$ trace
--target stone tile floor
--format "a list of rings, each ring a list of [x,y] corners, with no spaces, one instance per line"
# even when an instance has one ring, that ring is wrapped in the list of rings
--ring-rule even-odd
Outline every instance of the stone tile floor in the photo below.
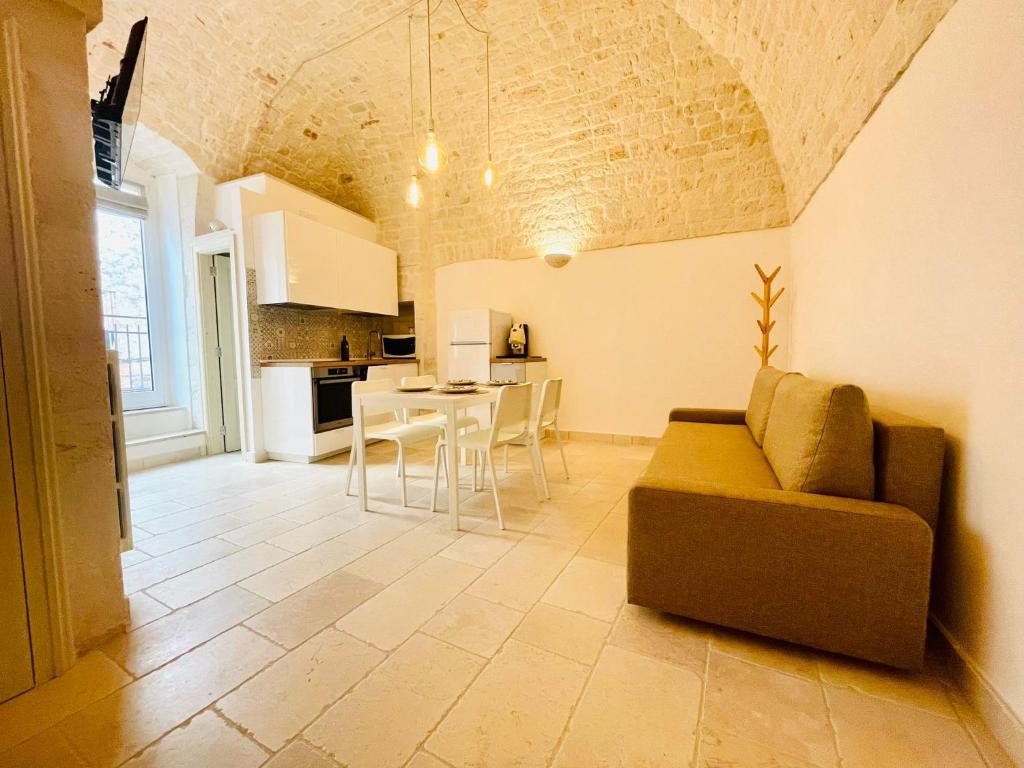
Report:
[[[1010,764],[933,663],[921,674],[909,675],[675,618],[624,604],[626,492],[653,449],[574,441],[567,448],[572,479],[561,478],[557,454],[546,448],[553,500],[537,503],[525,453],[514,453],[510,473],[500,474],[508,531],[496,529],[491,494],[464,492],[464,531],[449,531],[446,514],[428,513],[431,447],[410,454],[411,508],[400,508],[391,449],[375,446],[370,451],[371,513],[362,513],[344,492],[345,457],[313,465],[244,463],[234,454],[139,472],[131,480],[137,547],[123,556],[132,630],[85,657],[65,676],[0,707],[0,767],[227,766],[234,768],[437,768],[445,766],[700,766],[704,768],[1002,768]]]

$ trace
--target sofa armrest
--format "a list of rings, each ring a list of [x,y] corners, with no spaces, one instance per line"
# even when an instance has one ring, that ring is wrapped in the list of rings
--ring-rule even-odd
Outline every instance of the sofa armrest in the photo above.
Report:
[[[670,412],[669,421],[740,425],[745,423],[746,410],[720,409],[675,408]]]
[[[893,504],[779,490],[718,485],[659,477],[641,477],[629,494],[627,585],[630,602],[710,622],[906,668],[915,668],[921,664],[927,615],[932,555],[932,531],[925,521],[909,509]]]

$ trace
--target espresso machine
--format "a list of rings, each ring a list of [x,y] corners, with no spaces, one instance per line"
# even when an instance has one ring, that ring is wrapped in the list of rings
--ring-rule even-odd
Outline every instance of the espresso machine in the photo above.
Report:
[[[528,325],[525,323],[514,323],[511,327],[508,340],[509,350],[509,357],[529,357],[529,336]]]

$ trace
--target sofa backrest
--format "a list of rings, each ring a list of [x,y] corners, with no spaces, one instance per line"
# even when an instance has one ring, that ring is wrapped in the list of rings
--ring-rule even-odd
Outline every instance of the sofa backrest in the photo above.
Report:
[[[878,409],[872,409],[874,432],[875,500],[903,505],[924,519],[933,530],[936,526],[939,509],[945,448],[945,437],[942,429],[897,413]]]

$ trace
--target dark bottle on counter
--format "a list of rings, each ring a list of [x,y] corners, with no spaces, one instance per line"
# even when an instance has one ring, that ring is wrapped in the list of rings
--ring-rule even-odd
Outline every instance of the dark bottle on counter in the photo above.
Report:
[[[342,361],[348,361],[350,358],[350,346],[346,336],[344,334],[340,343],[340,357]]]

